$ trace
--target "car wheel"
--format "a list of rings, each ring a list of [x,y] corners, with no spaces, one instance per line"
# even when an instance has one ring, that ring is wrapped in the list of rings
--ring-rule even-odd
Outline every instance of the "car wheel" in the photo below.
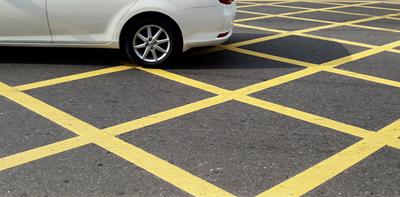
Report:
[[[182,50],[182,43],[180,35],[180,31],[175,28],[175,25],[170,22],[155,17],[151,19],[142,19],[135,21],[133,25],[130,26],[126,34],[125,42],[125,49],[127,54],[130,58],[134,62],[146,67],[159,67],[167,65],[172,60],[180,54]]]

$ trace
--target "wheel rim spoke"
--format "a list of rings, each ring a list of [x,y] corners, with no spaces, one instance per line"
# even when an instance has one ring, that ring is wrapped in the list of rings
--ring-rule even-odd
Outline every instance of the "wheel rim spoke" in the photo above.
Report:
[[[147,29],[148,38],[152,38],[151,26],[148,26]]]
[[[159,29],[155,35],[154,35],[153,39],[156,40],[157,40],[159,36],[160,36],[163,31],[162,29]]]
[[[147,42],[148,40],[146,37],[139,33],[137,35],[143,42]]]
[[[158,44],[162,44],[170,42],[169,41],[169,40],[167,37],[166,39],[158,40],[157,41]]]
[[[157,61],[158,59],[155,49],[152,49],[151,52],[154,59],[155,60]]]
[[[159,46],[157,45],[155,45],[154,48],[155,49],[163,53],[167,53],[167,51]]]
[[[136,48],[134,49],[138,49],[145,48],[146,47],[146,43],[143,43],[141,44],[133,46]]]
[[[142,59],[146,59],[146,58],[148,55],[150,51],[151,47],[150,46],[146,46],[148,47],[146,48],[144,53],[143,54]]]

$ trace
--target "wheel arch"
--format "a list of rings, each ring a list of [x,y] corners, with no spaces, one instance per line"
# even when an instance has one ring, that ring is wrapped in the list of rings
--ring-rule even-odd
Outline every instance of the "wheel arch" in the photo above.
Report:
[[[128,20],[126,21],[121,30],[119,36],[119,46],[122,50],[125,46],[126,42],[125,43],[126,36],[125,36],[129,27],[136,21],[142,19],[140,18],[153,17],[157,17],[161,19],[165,20],[171,23],[174,27],[179,33],[179,39],[181,42],[183,48],[183,33],[177,22],[174,19],[167,15],[163,13],[155,11],[146,11],[137,14],[133,16]]]

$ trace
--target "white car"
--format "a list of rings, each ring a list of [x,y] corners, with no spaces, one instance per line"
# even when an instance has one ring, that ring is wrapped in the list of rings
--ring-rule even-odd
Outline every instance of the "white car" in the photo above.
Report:
[[[221,44],[231,36],[236,7],[234,0],[0,0],[0,46],[69,47],[104,48],[119,48],[125,50],[129,57],[137,63],[147,66],[156,66],[167,62],[180,53],[194,47],[211,46]]]

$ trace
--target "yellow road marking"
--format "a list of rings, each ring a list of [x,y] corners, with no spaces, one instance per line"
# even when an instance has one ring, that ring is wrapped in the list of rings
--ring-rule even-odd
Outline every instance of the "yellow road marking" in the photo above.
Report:
[[[277,61],[287,63],[301,66],[306,67],[315,67],[319,65],[311,63],[310,63],[292,59],[278,56],[253,51],[241,48],[229,47],[225,47],[225,49],[226,49],[244,54],[250,55],[263,58]]]
[[[229,101],[232,99],[221,96],[217,96],[206,99],[193,103],[162,112],[143,118],[131,121],[114,126],[102,130],[113,135],[118,135],[135,130],[161,122],[168,120],[203,109]]]
[[[296,196],[300,196],[315,188],[339,174],[374,153],[380,149],[385,146],[382,144],[373,142],[365,139],[353,145],[334,155],[328,159],[321,162],[297,175],[265,192],[261,193],[256,197],[277,197]]]
[[[395,11],[399,12],[400,10],[400,9],[391,8],[379,7],[375,7],[370,5],[368,6],[359,6],[365,8],[379,9],[384,10]]]
[[[132,69],[132,67],[126,66],[118,66],[114,67],[108,68],[87,72],[73,75],[42,81],[14,87],[22,91],[30,90],[54,85],[68,82],[83,79],[97,76],[102,75],[118,72],[127,70]]]
[[[89,144],[90,142],[81,137],[75,137],[69,139],[58,142],[30,150],[13,155],[2,158],[0,158],[0,171],[1,171],[17,166],[31,162],[37,160],[57,154],[66,151],[70,150]]]
[[[323,69],[328,72],[337,74],[349,77],[355,78],[382,84],[395,87],[400,88],[400,82],[386,79],[381,78],[368,75],[354,72],[350,71],[333,68],[325,68],[327,69]]]
[[[350,125],[332,120],[322,117],[304,112],[294,109],[273,103],[259,99],[247,96],[237,96],[235,99],[241,102],[245,103],[265,109],[291,117],[308,122],[313,124],[318,125],[352,135],[357,137],[364,138],[368,138],[374,134],[373,132]]]
[[[232,91],[230,91],[208,84],[195,80],[179,75],[163,70],[159,69],[150,69],[139,67],[137,69],[156,75],[173,81],[177,81],[183,84],[203,90],[216,94],[221,95],[228,94]]]
[[[292,81],[320,72],[321,69],[317,67],[311,67],[305,69],[288,74],[263,82],[255,84],[236,90],[235,93],[243,95],[248,95],[267,89],[284,84],[285,83]]]
[[[334,177],[371,155],[385,146],[385,144],[375,142],[369,139],[364,139],[359,142],[349,147],[327,159],[293,177],[258,195],[258,197],[264,197],[271,196],[275,197],[282,196],[300,196],[308,192]],[[377,132],[380,134],[389,135],[396,139],[400,136],[400,119]]]
[[[330,67],[336,67],[343,64],[357,60],[376,54],[380,53],[386,50],[394,48],[398,46],[400,46],[400,41],[396,41],[382,46],[380,46],[364,51],[354,54],[351,55],[327,62],[321,65],[321,66]]]
[[[13,88],[8,86],[4,83],[0,83],[0,94],[13,101],[38,114],[63,127],[73,132],[87,140],[109,151],[134,164],[144,169],[158,177],[195,196],[233,196],[233,195],[175,166],[135,146],[113,136],[96,128],[91,125],[76,118],[47,104]]]
[[[335,42],[339,43],[344,44],[352,45],[367,48],[373,48],[378,46],[376,45],[374,45],[362,43],[346,40],[339,39],[335,38],[324,37],[316,35],[308,34],[296,34],[303,37],[304,37],[317,39],[322,40],[328,41]]]
[[[380,132],[379,135],[366,130],[292,109],[282,106],[243,95],[252,93],[309,75],[323,70],[361,79],[394,86],[398,88],[398,82],[332,68],[338,65],[374,54],[386,50],[398,52],[398,50],[390,48],[398,43],[393,43],[383,48],[374,48],[366,52],[359,53],[323,64],[322,67],[312,67],[319,65],[310,64],[298,61],[265,54],[263,55],[249,51],[241,51],[249,54],[266,58],[274,58],[279,61],[289,61],[293,64],[299,64],[309,68],[264,82],[247,87],[237,91],[230,91],[217,87],[169,73],[165,73],[159,70],[153,74],[158,73],[159,76],[167,76],[170,80],[181,81],[190,85],[220,95],[211,98],[174,109],[163,112],[141,119],[132,121],[102,130],[106,134],[90,141],[86,137],[96,137],[92,134],[100,131],[73,117],[61,113],[50,106],[42,111],[47,116],[51,116],[56,120],[59,118],[67,118],[60,121],[65,125],[67,121],[72,120],[73,124],[84,131],[79,132],[86,138],[78,137],[56,143],[43,147],[0,159],[0,170],[14,166],[20,165],[19,161],[25,163],[30,161],[48,156],[92,142],[97,144],[107,149],[108,146],[116,146],[111,148],[112,152],[137,165],[140,164],[149,168],[156,176],[161,175],[163,179],[169,182],[173,182],[192,192],[197,194],[206,195],[197,189],[197,190],[190,185],[182,183],[170,176],[156,169],[149,162],[155,162],[162,166],[162,170],[172,170],[176,174],[183,173],[184,178],[193,179],[192,175],[172,165],[170,166],[158,158],[130,144],[125,144],[116,138],[112,138],[111,142],[108,143],[104,141],[114,135],[118,135],[133,130],[147,126],[166,120],[234,99],[260,107],[296,118],[303,117],[303,120],[309,122],[330,128],[364,138],[361,142],[365,141],[370,144],[374,144],[378,147],[387,144],[394,147],[400,148],[398,138],[400,134],[396,133],[399,129],[398,124]],[[326,26],[307,29],[295,32],[289,32],[278,30],[272,30],[281,34],[275,35],[234,44],[226,47],[216,47],[217,51],[226,48],[237,50],[233,47],[243,46],[249,43],[255,43],[287,36],[297,34],[343,25],[343,24],[334,23]],[[43,87],[85,78],[98,75],[85,74],[85,75],[55,79],[19,86],[20,90],[25,90]],[[8,96],[16,94],[19,101],[38,110],[41,102],[37,100],[32,101],[30,97],[7,86],[2,86],[0,82],[0,91]],[[209,192],[214,189],[223,194],[231,195],[205,183],[200,178],[200,184],[205,184]],[[140,159],[128,154],[133,152],[144,157],[146,161]],[[301,188],[295,192],[300,193],[308,189]],[[320,10],[322,9],[307,9],[307,12]],[[394,16],[394,14],[380,17],[384,18]],[[367,157],[368,155],[368,150],[362,154]],[[348,151],[348,153],[357,149],[356,143],[356,147]],[[123,151],[119,149],[129,148],[129,151]],[[347,153],[343,153],[339,157],[345,157]],[[347,25],[354,26],[362,26],[347,23]],[[333,173],[341,170],[339,166]],[[357,163],[356,159],[348,163],[352,163]],[[374,20],[378,17],[373,18],[365,21]],[[306,171],[308,175],[314,173]],[[373,152],[373,147],[369,152]],[[326,164],[321,164],[322,168]],[[261,30],[267,30],[267,27]],[[5,165],[8,161],[8,167]],[[324,182],[329,179],[324,180],[320,179]],[[278,15],[271,16],[268,17],[274,17]]]

